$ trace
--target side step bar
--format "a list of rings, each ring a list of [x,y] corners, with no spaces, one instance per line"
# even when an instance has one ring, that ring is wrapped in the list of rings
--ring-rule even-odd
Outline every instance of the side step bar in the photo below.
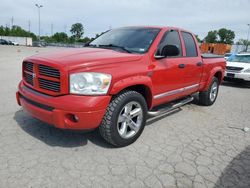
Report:
[[[162,108],[156,111],[148,111],[148,115],[151,117],[153,117],[168,113],[188,103],[194,100],[195,99],[191,96],[186,98],[185,98],[179,101],[179,102],[172,105],[168,107]]]

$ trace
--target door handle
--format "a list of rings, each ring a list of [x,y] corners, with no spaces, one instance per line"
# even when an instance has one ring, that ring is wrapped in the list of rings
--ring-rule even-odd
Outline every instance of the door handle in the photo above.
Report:
[[[195,65],[200,66],[204,65],[203,64],[202,62],[199,62]]]
[[[178,67],[181,68],[185,68],[185,64],[179,64]]]

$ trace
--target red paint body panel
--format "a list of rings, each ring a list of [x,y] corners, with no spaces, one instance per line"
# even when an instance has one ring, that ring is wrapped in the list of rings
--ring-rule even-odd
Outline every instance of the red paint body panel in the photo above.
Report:
[[[55,97],[40,94],[32,91],[28,88],[21,82],[19,85],[19,89],[17,93],[17,100],[24,109],[33,116],[40,120],[48,123],[53,125],[58,128],[67,129],[78,129],[82,130],[87,129],[93,129],[97,127],[100,123],[106,110],[106,108],[110,102],[111,96],[84,96],[70,95],[66,95]],[[28,99],[40,104],[45,104],[54,108],[52,111],[49,111],[36,106],[26,101],[22,96]],[[80,120],[77,122],[71,121],[69,115],[73,115],[72,114],[77,116]]]
[[[61,84],[59,93],[50,92],[43,89],[34,87],[23,79],[19,85],[17,96],[17,103],[20,105],[33,116],[43,121],[63,129],[91,129],[99,126],[112,97],[124,89],[133,86],[144,86],[148,91],[147,97],[149,109],[153,107],[196,92],[207,90],[211,80],[215,74],[221,74],[220,80],[224,78],[225,62],[224,58],[211,58],[205,59],[201,57],[198,45],[196,45],[198,57],[186,57],[186,52],[183,38],[180,33],[186,30],[172,27],[156,27],[161,29],[147,53],[143,54],[134,54],[124,53],[108,49],[91,48],[73,49],[65,49],[43,54],[35,55],[25,59],[25,61],[34,63],[34,66],[43,65],[50,66],[59,70],[61,74],[60,80]],[[69,75],[77,72],[98,72],[112,74],[112,81],[108,93],[101,96],[85,96],[69,94]],[[158,46],[164,34],[171,29],[179,32],[183,56],[176,58],[170,58],[156,59],[154,56]],[[54,81],[56,79],[40,75],[37,70],[38,77]],[[54,110],[48,110],[41,108],[40,104],[49,106]],[[72,114],[77,116],[79,120],[75,123],[71,116]],[[185,64],[185,68],[181,69],[177,66],[180,64]],[[181,88],[187,88],[181,92],[174,92]],[[198,61],[202,63],[202,66],[197,66]],[[191,34],[197,43],[195,36]]]

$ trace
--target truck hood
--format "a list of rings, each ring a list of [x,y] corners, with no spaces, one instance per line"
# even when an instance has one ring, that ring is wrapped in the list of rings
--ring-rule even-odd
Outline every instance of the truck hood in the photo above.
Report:
[[[226,62],[227,66],[237,67],[241,67],[245,69],[246,69],[250,68],[250,63],[235,62],[232,62],[228,61]]]
[[[140,54],[133,54],[120,52],[113,50],[109,49],[93,48],[76,48],[74,49],[63,49],[45,53],[34,55],[26,59],[34,62],[39,61],[45,62],[53,65],[62,66],[66,69],[71,70],[84,67],[91,67],[96,66],[113,63],[118,63],[130,61],[137,61],[139,60],[144,56]]]

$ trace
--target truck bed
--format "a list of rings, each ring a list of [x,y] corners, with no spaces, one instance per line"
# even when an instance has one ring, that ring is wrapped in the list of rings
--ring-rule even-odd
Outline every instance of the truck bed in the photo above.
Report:
[[[202,54],[201,56],[203,59],[212,58],[224,58],[224,56],[223,55],[219,55],[208,53],[204,53],[206,54]]]

